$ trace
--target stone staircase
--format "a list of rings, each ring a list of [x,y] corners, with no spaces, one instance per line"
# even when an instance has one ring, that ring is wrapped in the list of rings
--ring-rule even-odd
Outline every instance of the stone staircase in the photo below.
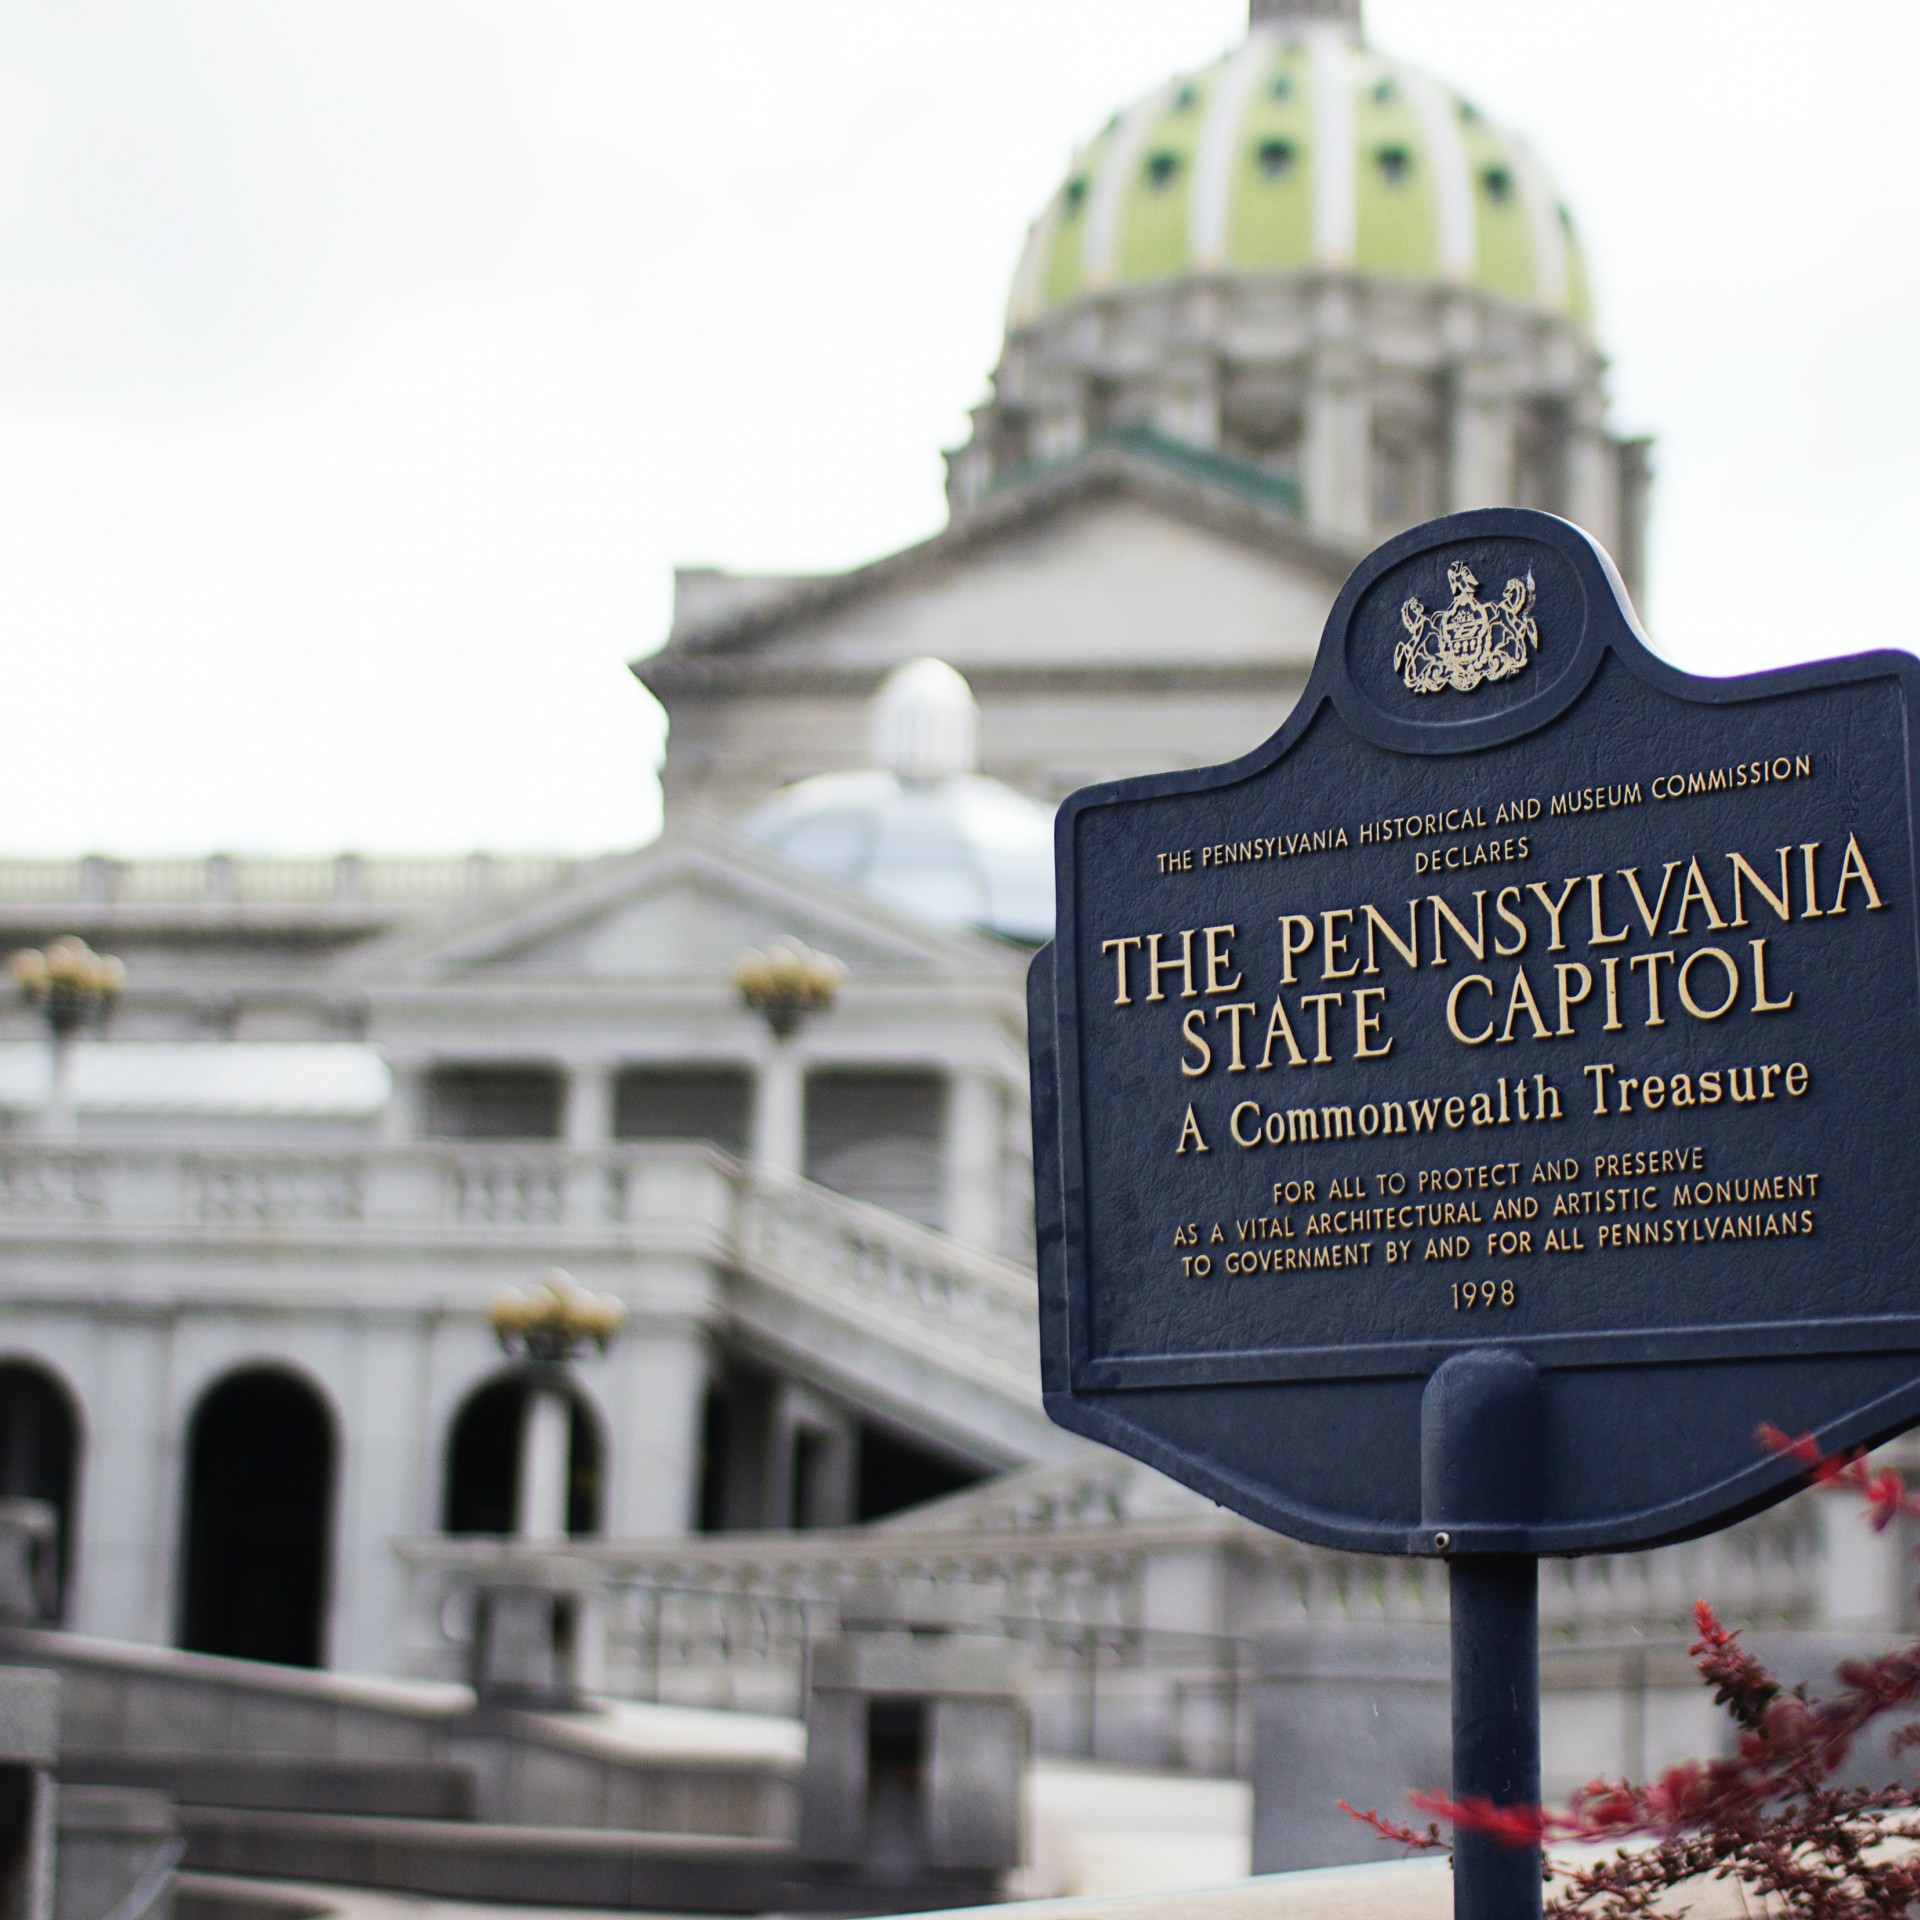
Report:
[[[722,1744],[685,1731],[706,1717],[664,1710],[664,1729],[626,1715],[479,1709],[463,1687],[294,1670],[14,1627],[0,1627],[0,1661],[56,1670],[62,1681],[59,1781],[72,1790],[135,1789],[169,1798],[185,1850],[180,1883],[186,1910],[194,1907],[197,1876],[353,1886],[447,1899],[724,1915],[781,1911],[887,1912],[991,1898],[993,1889],[965,1879],[872,1888],[810,1875],[796,1847],[801,1759],[791,1726],[765,1722],[766,1737]]]

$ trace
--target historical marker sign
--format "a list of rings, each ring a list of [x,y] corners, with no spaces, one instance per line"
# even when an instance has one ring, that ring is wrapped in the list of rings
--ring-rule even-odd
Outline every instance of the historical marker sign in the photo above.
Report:
[[[1575,528],[1550,516],[1502,509],[1433,522],[1381,547],[1342,589],[1304,696],[1277,736],[1239,762],[1083,790],[1058,815],[1058,935],[1031,975],[1045,1386],[1055,1419],[1133,1453],[1278,1530],[1336,1547],[1430,1553],[1436,1529],[1421,1505],[1421,1394],[1447,1357],[1478,1346],[1520,1354],[1540,1377],[1538,1501],[1509,1524],[1452,1530],[1454,1548],[1560,1554],[1650,1543],[1717,1525],[1779,1492],[1792,1474],[1754,1444],[1762,1419],[1842,1445],[1875,1440],[1920,1418],[1920,970],[1916,949],[1912,730],[1920,663],[1892,653],[1721,682],[1684,676],[1647,651],[1610,562]]]

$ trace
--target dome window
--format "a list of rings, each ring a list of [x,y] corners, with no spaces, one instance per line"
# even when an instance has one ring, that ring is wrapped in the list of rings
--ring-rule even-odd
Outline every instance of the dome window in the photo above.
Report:
[[[1406,146],[1392,145],[1378,148],[1373,157],[1382,177],[1390,186],[1404,185],[1413,171],[1413,157],[1411,152]]]
[[[1064,195],[1064,212],[1067,217],[1077,216],[1083,208],[1088,192],[1088,183],[1085,175],[1074,175],[1066,184]]]
[[[1285,100],[1291,97],[1294,89],[1291,74],[1281,73],[1273,79],[1270,90],[1270,97],[1276,100]]]
[[[1478,124],[1483,119],[1479,109],[1469,101],[1461,100],[1458,104],[1458,116],[1462,123],[1470,125]]]
[[[1256,150],[1257,163],[1262,177],[1268,180],[1284,179],[1293,169],[1297,155],[1292,141],[1275,138],[1261,141]]]
[[[1156,190],[1165,190],[1171,186],[1180,172],[1182,161],[1180,153],[1168,150],[1161,150],[1149,155],[1146,165],[1146,175],[1150,186]]]
[[[1181,86],[1175,96],[1172,104],[1175,112],[1185,113],[1192,110],[1199,98],[1195,87],[1189,84]]]
[[[1396,89],[1392,79],[1383,79],[1372,89],[1372,99],[1375,106],[1384,107],[1391,105],[1396,96]]]
[[[1489,199],[1498,204],[1504,204],[1511,199],[1514,188],[1513,177],[1509,169],[1501,165],[1493,165],[1485,169],[1481,176],[1481,184]]]

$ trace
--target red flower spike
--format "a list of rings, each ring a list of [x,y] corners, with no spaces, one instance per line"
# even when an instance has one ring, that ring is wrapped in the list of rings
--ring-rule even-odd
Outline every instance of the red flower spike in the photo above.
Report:
[[[1374,1809],[1358,1810],[1342,1798],[1336,1802],[1339,1808],[1356,1821],[1370,1828],[1383,1839],[1416,1851],[1447,1851],[1446,1843],[1442,1840],[1437,1826],[1431,1825],[1423,1832],[1387,1818]]]

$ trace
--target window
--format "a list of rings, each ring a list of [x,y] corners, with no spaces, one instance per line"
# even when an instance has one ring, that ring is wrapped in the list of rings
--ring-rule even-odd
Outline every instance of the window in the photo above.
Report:
[[[1191,85],[1183,85],[1174,97],[1173,104],[1174,111],[1182,113],[1191,111],[1196,104],[1199,96],[1196,88]]]
[[[819,1071],[809,1077],[806,1092],[806,1176],[849,1197],[883,1207],[930,1226],[941,1226],[944,1216],[944,1083],[938,1075],[918,1071]]]
[[[1392,79],[1383,79],[1372,89],[1372,99],[1375,106],[1384,107],[1391,105],[1396,96],[1396,89]]]
[[[1397,186],[1405,183],[1412,173],[1413,157],[1409,149],[1403,146],[1394,145],[1377,148],[1374,158],[1383,179],[1390,185]]]
[[[1271,84],[1270,95],[1274,100],[1285,100],[1291,97],[1293,90],[1293,80],[1289,74],[1281,73],[1275,77]]]
[[[1512,197],[1514,186],[1513,177],[1509,169],[1502,165],[1493,165],[1485,169],[1481,176],[1481,184],[1489,199],[1498,204],[1504,204]]]
[[[1088,184],[1084,175],[1075,175],[1066,182],[1063,212],[1068,217],[1075,217],[1081,212],[1087,196]]]
[[[1263,178],[1274,181],[1284,178],[1292,171],[1296,158],[1296,149],[1291,141],[1276,138],[1262,141],[1257,148],[1257,162]]]
[[[1149,184],[1154,190],[1164,190],[1170,187],[1181,169],[1181,156],[1175,152],[1163,150],[1149,155],[1146,165],[1146,173]]]
[[[562,1082],[557,1069],[531,1066],[448,1066],[434,1070],[428,1084],[427,1132],[434,1137],[498,1139],[557,1139],[561,1134]]]
[[[745,1069],[718,1065],[711,1067],[667,1068],[635,1067],[619,1074],[615,1089],[614,1135],[621,1140],[707,1140],[730,1153],[743,1154],[748,1146],[751,1108],[751,1079]]]

